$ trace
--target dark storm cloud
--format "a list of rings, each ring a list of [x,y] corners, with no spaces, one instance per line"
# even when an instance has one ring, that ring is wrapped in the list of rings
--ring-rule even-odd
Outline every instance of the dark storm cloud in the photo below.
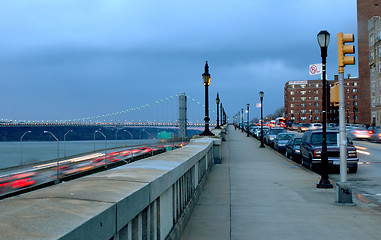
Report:
[[[283,86],[286,81],[310,79],[308,65],[320,62],[320,52],[315,35],[323,28],[331,32],[332,38],[328,54],[328,74],[331,79],[336,71],[337,58],[335,53],[336,32],[356,33],[356,1],[341,0],[332,2],[327,0],[297,1],[194,1],[185,3],[180,1],[80,1],[34,1],[2,2],[0,10],[1,31],[4,37],[0,38],[0,74],[3,84],[0,94],[0,102],[12,100],[11,104],[3,106],[1,118],[14,119],[63,119],[89,116],[116,111],[148,103],[181,92],[185,92],[203,102],[202,73],[206,59],[209,63],[212,76],[211,97],[219,92],[229,114],[233,114],[248,102],[255,104],[258,100],[258,92],[263,89],[269,102],[265,112],[270,113],[283,105]],[[339,6],[347,6],[347,10],[338,11]],[[352,76],[358,71],[351,67]],[[325,15],[320,15],[325,8]]]

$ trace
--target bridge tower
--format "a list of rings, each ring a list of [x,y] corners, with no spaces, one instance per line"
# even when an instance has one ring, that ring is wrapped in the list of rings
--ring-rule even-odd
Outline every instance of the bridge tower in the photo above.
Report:
[[[184,138],[186,138],[187,134],[187,98],[184,92],[179,95],[179,137]]]

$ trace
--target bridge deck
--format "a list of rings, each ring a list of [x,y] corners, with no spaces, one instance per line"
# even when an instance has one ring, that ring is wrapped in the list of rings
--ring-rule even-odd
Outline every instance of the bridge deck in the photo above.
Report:
[[[337,239],[340,235],[340,239],[379,239],[380,235],[381,212],[373,205],[362,202],[353,197],[356,206],[338,206],[334,204],[336,197],[335,189],[325,190],[319,190],[315,188],[320,179],[319,175],[303,168],[267,147],[263,149],[259,148],[259,141],[229,127],[226,137],[226,142],[223,142],[223,157],[222,164],[214,165],[204,189],[181,238],[182,240],[195,239],[201,240],[222,239]]]

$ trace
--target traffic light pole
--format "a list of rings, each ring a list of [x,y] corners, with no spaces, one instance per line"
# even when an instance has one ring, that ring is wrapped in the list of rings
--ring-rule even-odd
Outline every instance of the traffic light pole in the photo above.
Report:
[[[349,34],[337,33],[338,55],[338,62],[339,84],[339,128],[340,126],[339,134],[340,156],[340,182],[337,183],[337,195],[336,203],[346,205],[353,205],[352,194],[350,183],[347,182],[347,139],[345,125],[345,104],[344,73],[344,69],[346,65],[351,65],[355,64],[355,60],[353,56],[346,56],[346,54],[354,54],[354,45],[345,45],[345,43],[350,42],[354,42],[354,34]]]

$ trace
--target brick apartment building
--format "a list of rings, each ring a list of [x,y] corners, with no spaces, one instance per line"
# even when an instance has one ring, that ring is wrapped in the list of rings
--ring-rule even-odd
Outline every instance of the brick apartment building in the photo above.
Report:
[[[284,111],[287,122],[302,123],[308,123],[321,122],[322,116],[322,80],[307,80],[305,81],[290,81],[285,84],[284,91]],[[349,78],[344,80],[345,83],[346,115],[347,122],[354,123],[359,123],[358,92],[358,78]],[[329,89],[327,92],[327,102],[330,106],[327,116],[327,121],[330,122],[338,123],[338,106],[333,102],[330,101],[331,94]],[[327,88],[334,87],[338,80],[336,75],[334,80],[327,80]]]
[[[376,121],[381,118],[381,116],[376,114],[376,112],[371,113],[372,96],[371,89],[372,87],[370,78],[372,63],[370,60],[371,55],[370,54],[372,48],[370,36],[371,34],[368,29],[368,22],[372,17],[377,16],[381,16],[381,0],[357,0],[357,14],[358,36],[357,38],[358,42],[358,49],[356,49],[358,53],[359,82],[358,103],[359,103],[358,107],[362,113],[359,117],[359,122],[366,124],[372,124],[374,119]],[[377,66],[373,71],[379,71],[378,66]],[[375,34],[371,37],[377,37],[378,33]],[[376,124],[380,124],[380,121],[374,123]],[[374,98],[374,102],[378,99]],[[372,118],[375,117],[376,119]]]

